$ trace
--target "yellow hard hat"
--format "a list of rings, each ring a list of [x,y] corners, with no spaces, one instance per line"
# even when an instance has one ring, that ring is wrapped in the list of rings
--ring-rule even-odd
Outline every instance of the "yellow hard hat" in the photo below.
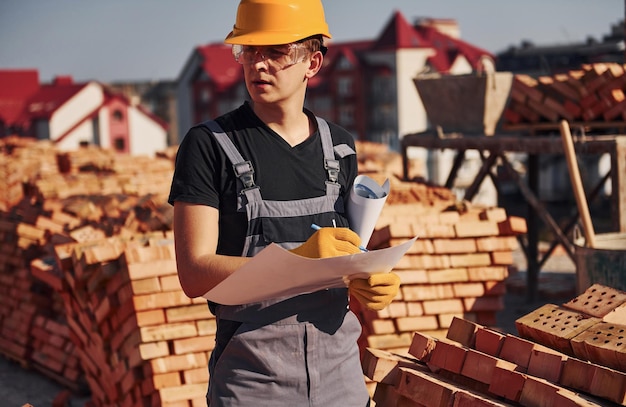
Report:
[[[277,45],[295,42],[314,35],[322,35],[331,38],[325,18],[323,7],[321,0],[241,0],[238,7],[235,25],[226,38],[225,43],[230,44],[253,45]]]

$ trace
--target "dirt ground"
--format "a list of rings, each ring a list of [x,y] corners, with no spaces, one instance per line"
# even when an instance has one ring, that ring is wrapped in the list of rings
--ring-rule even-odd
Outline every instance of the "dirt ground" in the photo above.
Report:
[[[561,304],[576,296],[575,289],[575,264],[565,255],[556,255],[549,258],[540,274],[538,299],[529,302],[526,292],[526,265],[523,255],[519,252],[514,252],[515,265],[520,271],[507,279],[507,293],[504,298],[505,307],[497,316],[498,328],[505,332],[516,334],[515,320],[548,303]],[[71,394],[62,386],[56,383],[37,371],[26,369],[0,355],[0,404],[4,407],[21,407],[28,403],[35,407],[83,407],[90,400],[88,395]]]

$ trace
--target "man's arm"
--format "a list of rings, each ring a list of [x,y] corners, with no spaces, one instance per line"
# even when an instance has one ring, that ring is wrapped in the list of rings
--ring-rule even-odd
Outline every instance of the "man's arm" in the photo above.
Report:
[[[175,202],[173,227],[175,240],[175,249],[178,274],[182,288],[186,295],[192,298],[201,296],[214,287],[249,260],[245,257],[228,256],[216,254],[219,231],[218,225],[219,213],[217,209],[209,206],[179,202]]]

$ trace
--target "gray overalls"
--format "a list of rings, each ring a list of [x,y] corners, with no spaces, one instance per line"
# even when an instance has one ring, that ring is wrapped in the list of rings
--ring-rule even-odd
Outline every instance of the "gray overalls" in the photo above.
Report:
[[[210,407],[242,406],[337,407],[362,407],[370,404],[360,362],[357,340],[361,332],[360,322],[348,307],[348,295],[346,287],[319,291],[290,298],[278,298],[257,303],[234,306],[216,305],[213,309],[217,317],[218,329],[215,348],[209,362],[210,381],[207,398]],[[327,191],[325,196],[295,201],[264,201],[258,187],[254,184],[252,164],[244,159],[222,129],[213,121],[204,123],[212,132],[232,163],[239,179],[238,210],[247,212],[248,232],[242,255],[252,257],[272,241],[287,249],[298,246],[312,234],[311,219],[322,225],[330,225],[336,212],[344,212],[337,175],[339,171],[339,162],[334,158],[335,151],[340,155],[355,152],[346,145],[333,147],[329,126],[324,120],[317,118],[327,172]],[[293,235],[295,229],[301,235]]]

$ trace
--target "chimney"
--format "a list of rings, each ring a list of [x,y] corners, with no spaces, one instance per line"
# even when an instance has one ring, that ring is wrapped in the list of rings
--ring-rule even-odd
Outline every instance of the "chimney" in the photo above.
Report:
[[[54,77],[53,82],[54,85],[69,85],[73,84],[73,79],[71,75],[60,75]]]

